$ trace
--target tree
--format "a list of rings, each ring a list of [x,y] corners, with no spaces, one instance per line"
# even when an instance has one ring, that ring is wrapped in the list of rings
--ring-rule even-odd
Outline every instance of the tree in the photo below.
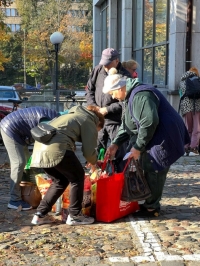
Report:
[[[6,85],[11,85],[15,82],[18,81],[18,83],[20,78],[22,77],[20,75],[21,73],[23,78],[22,68],[23,69],[22,47],[21,38],[22,40],[22,32],[21,34],[20,32],[10,36],[9,42],[1,43],[0,44],[0,49],[8,60],[6,60],[8,61],[3,63],[4,71],[5,72],[0,73],[1,79],[4,77],[6,80]]]
[[[0,45],[2,45],[6,43],[10,40],[10,36],[8,34],[6,30],[6,26],[1,20],[0,25]],[[9,57],[6,57],[5,54],[4,54],[2,49],[0,47],[0,70],[3,71],[4,69],[4,68],[3,64],[9,61],[10,61]]]
[[[91,51],[92,47],[91,23],[88,19],[88,8],[85,3],[79,3],[79,8],[75,10],[72,9],[71,1],[57,1],[53,0],[45,1],[38,1],[28,0],[24,1],[18,0],[16,1],[19,13],[22,17],[23,27],[25,29],[26,55],[26,67],[29,71],[36,74],[39,73],[46,78],[48,70],[51,76],[51,80],[53,80],[54,69],[53,66],[55,60],[52,45],[49,39],[51,34],[55,31],[63,32],[64,38],[59,54],[59,61],[61,69],[61,74],[62,82],[68,85],[70,81],[75,86],[80,79],[79,77],[83,78],[83,75],[79,75],[80,72],[88,72],[89,67],[92,63]],[[86,58],[84,55],[86,50],[90,46],[90,56]],[[79,44],[83,41],[82,45]],[[89,76],[84,74],[85,77]],[[86,2],[92,2],[87,0]],[[37,6],[35,6],[37,1]]]
[[[0,0],[0,6],[10,6],[11,5],[13,1],[11,0]]]

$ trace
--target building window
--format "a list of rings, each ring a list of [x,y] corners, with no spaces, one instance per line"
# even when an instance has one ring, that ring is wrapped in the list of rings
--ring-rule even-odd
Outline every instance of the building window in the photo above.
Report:
[[[7,24],[7,25],[10,29],[12,32],[20,31],[21,27],[19,24]]]
[[[133,58],[135,58],[140,65],[139,74],[144,83],[148,83],[157,85],[160,87],[167,85],[168,67],[168,49],[169,37],[168,33],[169,17],[169,0],[134,0],[133,11]]]
[[[11,8],[4,8],[6,9],[2,9],[2,10],[5,14],[7,17],[18,17],[19,15],[17,11],[17,9]]]
[[[102,50],[106,49],[108,46],[108,35],[109,19],[108,8],[109,8],[108,4],[108,0],[106,0],[101,6],[101,23],[102,27],[101,27],[102,29],[101,34],[102,34],[101,38],[102,42],[101,44]]]

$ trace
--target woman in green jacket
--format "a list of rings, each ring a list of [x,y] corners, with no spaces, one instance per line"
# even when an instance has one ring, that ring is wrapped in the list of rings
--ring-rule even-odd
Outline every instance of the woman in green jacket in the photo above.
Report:
[[[70,199],[69,214],[66,223],[69,225],[90,224],[94,222],[94,218],[83,215],[81,212],[83,196],[84,178],[84,171],[82,166],[75,154],[75,142],[82,142],[82,151],[85,158],[91,165],[95,165],[97,161],[97,151],[96,153],[98,131],[104,127],[104,119],[103,115],[99,113],[97,107],[93,106],[84,107],[80,106],[75,106],[69,110],[68,114],[59,117],[51,121],[49,124],[58,129],[57,133],[47,144],[43,144],[36,141],[34,145],[31,167],[44,168],[45,172],[50,175],[53,181],[46,194],[39,205],[31,223],[34,224],[41,224],[45,222],[44,218],[69,184],[70,182]]]

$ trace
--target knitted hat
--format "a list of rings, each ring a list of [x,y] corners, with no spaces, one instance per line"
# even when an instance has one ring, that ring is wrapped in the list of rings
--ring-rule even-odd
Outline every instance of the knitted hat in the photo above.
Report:
[[[117,74],[117,70],[115,68],[111,68],[109,71],[109,74],[104,81],[103,93],[105,93],[105,94],[111,91],[119,89],[125,86],[126,84],[126,77],[121,75],[122,74]]]

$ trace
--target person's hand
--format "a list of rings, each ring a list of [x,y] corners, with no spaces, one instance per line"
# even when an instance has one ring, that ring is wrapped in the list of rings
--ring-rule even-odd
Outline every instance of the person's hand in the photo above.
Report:
[[[103,115],[105,116],[108,112],[106,107],[103,107],[99,109],[99,112]]]
[[[133,159],[138,160],[140,156],[140,154],[141,152],[133,147],[134,148],[131,148],[130,152],[131,152],[130,156],[127,158],[135,158]]]
[[[115,144],[111,144],[107,149],[105,155],[105,157],[107,157],[112,160],[115,156],[116,153],[118,149],[118,146]]]

